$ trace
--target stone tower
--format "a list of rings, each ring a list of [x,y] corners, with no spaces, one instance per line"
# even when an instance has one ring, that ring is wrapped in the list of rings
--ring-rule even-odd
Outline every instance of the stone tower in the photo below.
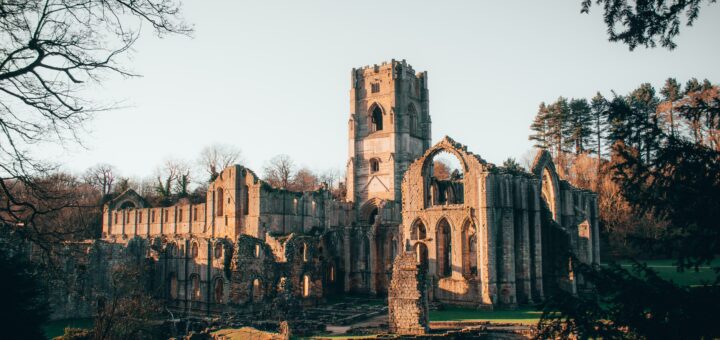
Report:
[[[405,171],[410,163],[430,147],[431,137],[431,124],[428,101],[427,72],[416,73],[406,61],[393,61],[352,70],[351,77],[349,130],[349,159],[347,163],[347,200],[354,202],[360,219],[372,223],[379,206],[382,219],[386,222],[400,222],[401,183]]]

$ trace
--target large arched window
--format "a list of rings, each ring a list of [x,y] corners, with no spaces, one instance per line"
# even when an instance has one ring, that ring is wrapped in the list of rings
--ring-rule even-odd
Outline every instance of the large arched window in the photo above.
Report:
[[[549,170],[546,167],[542,172],[542,183],[541,194],[546,204],[552,215],[553,219],[557,220],[556,212],[555,189],[553,178]]]
[[[219,216],[223,216],[224,214],[223,209],[224,203],[223,205],[224,199],[224,191],[221,187],[216,190],[216,202],[215,200],[216,206],[216,215]]]
[[[374,105],[374,106],[371,112],[371,132],[379,131],[383,130],[383,114],[381,109],[378,105]]]
[[[441,277],[449,277],[452,273],[451,228],[447,220],[444,218],[438,223],[436,239],[437,251],[437,274]]]
[[[477,239],[475,227],[473,225],[470,221],[466,221],[462,229],[462,250],[463,270],[463,274],[467,279],[477,275]]]
[[[464,203],[464,173],[463,166],[460,159],[453,153],[444,150],[440,150],[432,155],[426,162],[424,169],[426,201],[426,207],[438,205],[460,204]]]
[[[413,225],[411,229],[411,240],[422,240],[426,238],[426,228],[422,221],[421,220],[417,220]]]
[[[418,129],[419,122],[419,118],[417,114],[417,112],[414,105],[410,104],[408,107],[408,109],[409,131],[411,135],[415,135],[419,134],[419,127]]]

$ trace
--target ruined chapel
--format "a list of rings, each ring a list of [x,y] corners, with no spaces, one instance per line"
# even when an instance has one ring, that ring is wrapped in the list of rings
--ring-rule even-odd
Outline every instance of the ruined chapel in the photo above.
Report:
[[[146,258],[153,271],[152,283],[171,308],[188,313],[216,313],[249,306],[271,306],[281,296],[290,297],[302,305],[318,305],[331,296],[349,293],[386,295],[391,281],[393,261],[400,252],[413,252],[416,261],[426,266],[429,300],[479,308],[508,307],[538,302],[555,288],[573,292],[583,288],[583,278],[573,274],[569,253],[584,262],[599,263],[599,241],[597,195],[574,187],[558,176],[549,153],[539,152],[530,171],[507,169],[488,162],[447,136],[432,146],[427,72],[417,72],[404,61],[394,61],[353,69],[350,78],[350,107],[348,123],[347,196],[336,200],[325,187],[311,192],[296,192],[272,187],[250,169],[237,165],[228,167],[209,185],[205,202],[198,204],[183,202],[167,207],[152,207],[137,193],[129,189],[104,206],[101,239],[84,242],[88,276],[102,277],[129,256]],[[441,153],[457,158],[460,169],[443,178],[434,174],[433,159]],[[68,296],[64,302],[78,313],[89,308]],[[102,295],[102,289],[87,290],[89,301]]]

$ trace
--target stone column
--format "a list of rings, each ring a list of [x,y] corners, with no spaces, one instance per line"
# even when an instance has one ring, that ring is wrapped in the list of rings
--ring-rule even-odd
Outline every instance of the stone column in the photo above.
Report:
[[[542,263],[542,227],[540,205],[541,200],[540,187],[540,181],[534,179],[529,190],[532,199],[530,213],[533,215],[531,229],[532,242],[531,246],[532,252],[532,260],[533,268],[531,269],[534,277],[534,281],[533,283],[535,291],[533,293],[536,299],[541,300],[544,298]]]
[[[517,301],[516,297],[517,295],[515,281],[514,235],[514,214],[512,204],[512,187],[511,176],[507,175],[501,175],[500,199],[501,203],[501,207],[500,211],[501,215],[500,234],[498,241],[502,242],[502,253],[501,257],[502,265],[500,268],[499,289],[498,296],[501,303],[507,305],[515,305]]]
[[[379,231],[377,230],[379,226],[371,226],[370,231],[368,238],[370,245],[369,247],[370,251],[366,270],[368,271],[370,281],[368,287],[371,294],[377,294],[377,289],[376,284],[379,268],[377,268],[376,263],[378,259],[378,247],[376,238]]]
[[[351,257],[351,252],[350,237],[351,229],[347,227],[344,228],[343,241],[343,247],[344,269],[344,291],[349,292],[351,287],[350,286]]]
[[[481,304],[492,306],[497,300],[496,253],[496,236],[497,224],[495,223],[494,204],[495,191],[497,175],[486,174],[478,180],[480,206],[478,210],[479,217],[478,232],[478,277],[480,282]]]
[[[519,220],[515,221],[517,234],[515,236],[516,242],[516,270],[517,276],[516,280],[522,303],[532,303],[532,294],[530,280],[530,256],[529,233],[528,200],[527,201],[528,191],[528,187],[526,179],[515,179],[515,208],[519,215]]]

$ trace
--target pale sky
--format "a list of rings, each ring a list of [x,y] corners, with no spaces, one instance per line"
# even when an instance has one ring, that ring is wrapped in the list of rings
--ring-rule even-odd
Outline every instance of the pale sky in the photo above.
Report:
[[[259,173],[267,160],[280,153],[291,155],[297,164],[319,170],[330,168],[344,169],[347,158],[347,128],[351,68],[404,58],[418,71],[428,71],[433,143],[447,134],[490,162],[500,163],[508,157],[520,158],[532,145],[528,140],[529,126],[540,101],[552,101],[558,97],[592,97],[598,90],[609,96],[612,89],[623,95],[645,81],[659,88],[669,75],[683,83],[692,77],[720,82],[720,4],[703,8],[694,27],[682,27],[676,50],[638,48],[631,53],[625,45],[607,42],[606,29],[597,6],[590,15],[580,15],[580,0],[556,1],[236,1],[184,1],[185,18],[197,29],[193,38],[175,37],[157,39],[146,26],[143,38],[135,46],[130,68],[144,77],[128,79],[110,77],[96,92],[97,98],[124,102],[125,108],[103,113],[88,123],[84,149],[73,147],[60,151],[43,148],[44,158],[65,164],[67,170],[78,172],[97,163],[111,163],[125,176],[146,177],[167,157],[195,160],[203,147],[218,142],[240,147],[247,165]]]

